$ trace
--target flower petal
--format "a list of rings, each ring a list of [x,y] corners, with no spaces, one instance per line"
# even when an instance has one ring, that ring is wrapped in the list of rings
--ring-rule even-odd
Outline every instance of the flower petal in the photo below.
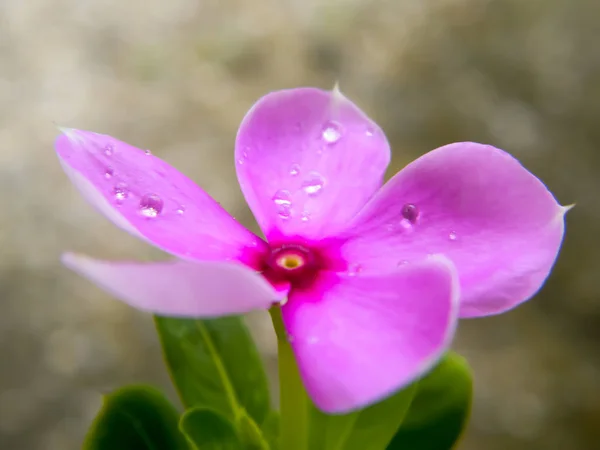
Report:
[[[287,236],[300,236],[310,238],[321,238],[342,228],[380,187],[390,158],[389,146],[383,131],[355,105],[337,90],[325,91],[314,88],[299,88],[271,93],[260,99],[246,115],[239,129],[236,144],[236,165],[239,182],[248,203],[267,238],[272,240]]]
[[[461,317],[485,316],[506,311],[533,296],[546,279],[557,256],[563,237],[565,208],[559,205],[541,181],[529,172],[512,156],[494,147],[473,143],[455,143],[437,149],[416,160],[391,179],[356,218],[348,233],[349,239],[341,251],[347,259],[361,265],[364,272],[390,270],[401,264],[421,259],[427,254],[440,253],[451,259],[458,269],[461,285]]]
[[[85,131],[65,129],[56,141],[56,149],[61,163],[65,171],[87,200],[118,226],[170,253],[183,258],[201,260],[252,259],[252,254],[266,248],[266,244],[238,223],[216,202],[191,180],[157,157],[109,136]]]
[[[95,260],[82,255],[64,254],[63,263],[68,267],[134,308],[165,316],[198,317],[212,317],[236,314],[243,314],[256,309],[267,309],[274,303],[282,300],[286,296],[285,292],[278,292],[259,274],[241,264],[221,262],[189,262],[179,260],[155,263],[139,263],[115,262]]]
[[[385,275],[354,276],[332,275],[313,291],[292,291],[290,299],[282,309],[283,319],[308,393],[319,408],[328,413],[342,413],[357,409],[378,401],[409,384],[430,369],[448,348],[454,334],[458,309],[458,283],[453,266],[446,258],[435,256],[425,261],[401,268]]]

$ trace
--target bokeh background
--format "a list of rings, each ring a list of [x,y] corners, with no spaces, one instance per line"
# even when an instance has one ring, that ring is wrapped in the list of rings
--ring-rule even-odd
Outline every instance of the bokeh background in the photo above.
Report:
[[[543,179],[563,204],[578,203],[566,219],[568,232],[557,267],[538,297],[506,316],[462,322],[455,347],[471,361],[476,381],[474,412],[461,450],[547,449],[584,450],[600,449],[600,2],[596,0],[19,0],[0,0],[0,450],[67,450],[79,448],[86,428],[100,405],[100,393],[127,382],[144,381],[163,386],[172,394],[150,318],[126,307],[59,265],[59,255],[65,248],[106,258],[157,258],[161,254],[119,230],[89,207],[64,177],[52,149],[57,124],[111,134],[156,154],[184,171],[218,199],[244,223],[254,226],[236,183],[232,155],[236,127],[251,104],[268,91],[303,85],[331,88],[338,79],[343,91],[383,126],[395,150],[390,175],[416,156],[451,141],[474,140],[505,148]],[[259,314],[249,318],[271,370],[276,357],[268,319]],[[517,204],[513,220],[520,220]]]

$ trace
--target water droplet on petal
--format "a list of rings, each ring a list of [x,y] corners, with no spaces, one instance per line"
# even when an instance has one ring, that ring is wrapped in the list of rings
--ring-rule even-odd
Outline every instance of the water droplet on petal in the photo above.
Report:
[[[117,203],[121,203],[122,202],[128,197],[129,193],[127,185],[124,183],[119,183],[114,187],[113,192],[114,196]]]
[[[407,231],[411,231],[413,227],[414,224],[408,220],[406,219],[402,219],[400,222],[400,226],[403,230]]]
[[[402,260],[398,262],[397,265],[399,267],[409,264],[409,261],[407,260]]]
[[[105,172],[105,175],[104,175],[106,179],[111,179],[113,177],[114,173],[114,169],[112,167],[108,167]]]
[[[362,266],[359,264],[351,264],[348,268],[347,275],[350,276],[355,276],[359,274],[362,270]]]
[[[373,129],[369,127],[369,129],[368,127],[365,133],[367,137],[371,137],[374,136],[374,131]]]
[[[301,215],[301,221],[304,222],[308,222],[310,219],[310,213],[306,211],[304,211]]]
[[[181,207],[180,205],[176,211],[177,214],[179,215],[183,215],[185,212],[185,206],[182,205]]]
[[[144,150],[145,155],[150,155],[152,154],[150,150],[149,149],[145,149],[147,150]]]
[[[247,151],[243,151],[237,160],[237,162],[239,165],[243,165],[246,161],[248,159],[248,155]]]
[[[453,241],[457,239],[457,236],[456,232],[452,231],[453,232],[450,232],[448,236],[450,240],[452,240]]]
[[[319,194],[322,190],[325,182],[324,178],[317,172],[311,172],[306,180],[302,184],[302,189],[310,196],[315,196]]]
[[[410,204],[405,204],[402,209],[401,213],[404,219],[408,220],[409,222],[414,223],[417,221],[419,214],[419,210],[417,206],[413,204],[409,203]]]
[[[114,146],[111,144],[107,144],[104,149],[104,152],[106,156],[110,156],[112,155],[114,150]]]
[[[140,213],[145,217],[150,218],[154,218],[158,216],[161,212],[164,204],[162,199],[158,195],[154,194],[146,194],[141,198],[140,203]]]
[[[297,176],[300,172],[300,166],[297,164],[292,164],[292,165],[289,170],[289,174],[292,176]]]
[[[278,190],[274,195],[272,199],[276,206],[277,212],[280,218],[285,219],[289,219],[291,216],[291,208],[292,204],[291,199],[291,193],[287,190]]]
[[[329,144],[334,144],[340,140],[342,133],[340,124],[334,121],[331,121],[326,123],[323,129],[322,134],[322,138]]]

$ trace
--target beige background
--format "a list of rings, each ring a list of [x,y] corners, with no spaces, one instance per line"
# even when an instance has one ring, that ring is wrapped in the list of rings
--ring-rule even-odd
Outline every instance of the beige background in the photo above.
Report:
[[[79,448],[84,431],[100,405],[99,393],[127,382],[146,381],[169,387],[149,317],[125,307],[58,265],[60,252],[69,249],[109,258],[155,258],[160,254],[115,228],[86,205],[61,172],[52,148],[57,124],[107,133],[154,152],[190,175],[247,225],[253,222],[237,187],[232,158],[233,137],[244,113],[258,97],[271,90],[302,85],[331,87],[335,82],[385,128],[395,151],[390,174],[419,154],[457,139],[491,143],[511,152],[547,183],[563,204],[578,203],[569,214],[567,239],[555,272],[539,296],[516,311],[500,317],[462,322],[456,347],[471,360],[477,381],[474,413],[462,450],[544,449],[579,450],[600,448],[600,175],[600,3],[596,0],[388,0],[0,0],[0,450],[66,450]],[[274,361],[274,345],[264,316],[252,320],[270,368]]]

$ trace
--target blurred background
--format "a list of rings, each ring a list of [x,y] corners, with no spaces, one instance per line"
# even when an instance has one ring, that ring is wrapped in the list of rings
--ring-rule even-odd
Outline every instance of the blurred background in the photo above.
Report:
[[[512,153],[549,186],[562,204],[578,203],[567,217],[567,236],[557,266],[541,293],[532,301],[505,316],[462,322],[455,347],[472,362],[476,383],[473,416],[460,450],[548,449],[589,450],[600,448],[600,4],[594,0],[79,0],[0,0],[0,450],[67,450],[80,448],[82,437],[100,405],[100,393],[128,382],[151,382],[171,391],[150,317],[126,307],[60,266],[59,255],[65,248],[105,258],[156,258],[161,254],[114,227],[84,202],[62,173],[52,148],[57,124],[110,134],[159,155],[194,179],[242,221],[256,229],[236,183],[232,153],[237,126],[252,103],[268,91],[304,85],[331,88],[338,79],[344,92],[383,126],[395,151],[389,175],[417,156],[451,141],[470,140],[493,144]],[[257,315],[249,318],[271,371],[275,366],[275,346],[267,317]]]

